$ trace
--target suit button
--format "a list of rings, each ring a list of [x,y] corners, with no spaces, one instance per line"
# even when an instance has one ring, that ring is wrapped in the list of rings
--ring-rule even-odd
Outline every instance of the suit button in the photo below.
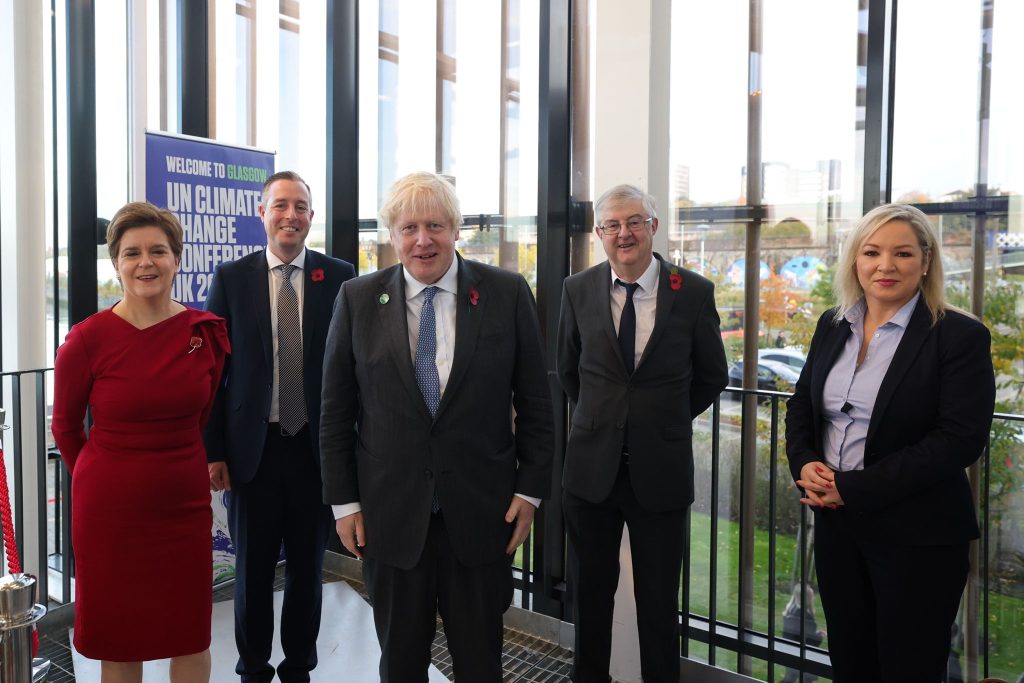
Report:
[[[624,429],[625,424],[623,423],[625,422],[620,422],[616,423],[616,428],[620,430]]]

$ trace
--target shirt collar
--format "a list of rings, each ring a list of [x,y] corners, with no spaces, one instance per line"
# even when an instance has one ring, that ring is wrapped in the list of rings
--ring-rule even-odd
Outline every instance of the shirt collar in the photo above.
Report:
[[[271,270],[281,265],[285,265],[285,262],[272,252],[268,246],[265,250],[269,270]],[[303,248],[299,255],[288,264],[296,267],[301,270],[304,270],[304,263],[307,249]]]
[[[457,294],[458,281],[458,257],[453,255],[452,263],[449,268],[441,278],[432,285],[428,285],[420,282],[411,275],[408,270],[403,267],[403,274],[405,282],[406,292],[406,300],[408,301],[412,299],[429,286],[435,286],[441,290],[449,292],[453,294]]]
[[[905,329],[921,296],[919,291],[899,309],[885,325],[894,325]],[[866,304],[863,296],[858,302],[853,305],[847,313],[845,317],[848,322],[855,324],[862,321],[866,311]]]
[[[644,292],[649,294],[656,291],[657,287],[659,270],[660,270],[660,263],[659,259],[652,256],[651,262],[640,277],[635,281],[640,285],[640,289]],[[617,279],[622,279],[615,273],[614,268],[610,268],[611,276],[611,284],[613,288]]]

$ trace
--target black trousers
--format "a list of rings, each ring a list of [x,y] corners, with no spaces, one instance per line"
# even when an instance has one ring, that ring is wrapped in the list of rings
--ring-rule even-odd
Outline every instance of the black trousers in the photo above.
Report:
[[[567,492],[563,493],[563,508],[568,535],[575,553],[571,561],[575,632],[575,655],[573,679],[577,683],[604,683],[610,680],[609,674],[614,598],[619,576],[619,554],[623,525],[629,527],[643,681],[647,683],[678,683],[680,674],[679,585],[684,542],[685,510],[654,513],[644,509],[633,492],[627,465],[623,465],[609,498],[599,503],[590,503]]]
[[[442,512],[432,516],[423,553],[415,568],[403,570],[366,557],[363,563],[364,579],[373,608],[375,626],[382,653],[379,667],[381,683],[418,683],[427,681],[433,641],[436,629],[436,615],[440,611],[457,681],[469,683],[500,683],[502,679],[501,656],[503,637],[503,614],[511,603],[513,588],[510,556],[482,566],[467,567],[458,561],[452,550]]]
[[[269,662],[274,634],[273,599],[275,572],[283,544],[286,561],[285,580],[281,620],[281,641],[285,659],[277,667],[278,678],[285,683],[310,681],[309,673],[317,664],[316,641],[320,626],[322,566],[329,531],[334,527],[330,506],[323,505],[319,472],[311,452],[308,426],[292,437],[282,436],[278,425],[271,424],[259,468],[253,480],[245,484],[234,482],[228,500],[229,528],[236,552],[235,614],[235,635],[239,656],[236,670],[244,683],[265,683],[274,679],[275,669]]]
[[[850,524],[849,510],[815,511],[815,559],[821,599],[826,619],[830,654],[836,683],[914,682],[937,683],[945,673],[951,642],[951,631],[969,571],[969,543],[935,546],[900,545],[875,541]]]

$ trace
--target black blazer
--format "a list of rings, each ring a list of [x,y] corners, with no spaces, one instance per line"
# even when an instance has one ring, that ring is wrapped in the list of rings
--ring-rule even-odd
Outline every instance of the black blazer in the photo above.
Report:
[[[877,540],[926,545],[951,544],[978,538],[979,531],[965,469],[980,457],[988,439],[994,407],[995,391],[989,332],[981,322],[956,311],[950,311],[934,325],[922,297],[917,304],[881,384],[868,427],[863,471],[836,472],[836,485],[856,526]],[[798,480],[802,466],[816,460],[824,461],[822,402],[824,382],[851,332],[849,322],[834,323],[834,309],[821,316],[810,346],[807,361],[788,404],[786,423],[787,452],[793,477]]]
[[[569,493],[596,504],[609,496],[618,474],[624,438],[624,428],[628,423],[631,483],[639,503],[651,511],[680,510],[693,502],[692,419],[708,408],[728,383],[727,367],[712,283],[695,273],[676,267],[681,286],[673,290],[671,266],[656,255],[660,266],[654,331],[631,377],[627,374],[614,327],[610,305],[611,270],[607,261],[565,279],[559,324],[557,371],[562,387],[576,405],[565,454],[563,485]]]
[[[272,396],[274,364],[267,259],[264,251],[260,250],[238,260],[220,265],[216,270],[205,308],[224,318],[227,324],[232,350],[204,437],[209,462],[226,461],[232,480],[247,484],[255,475],[262,456]],[[342,283],[356,275],[352,264],[307,249],[303,274],[304,282],[302,321],[304,390],[313,453],[317,454],[323,358],[328,328],[335,299]]]
[[[408,331],[403,268],[398,265],[346,282],[338,298],[327,344],[320,439],[325,504],[361,503],[366,533],[365,556],[405,570],[415,566],[425,544],[435,486],[455,555],[464,565],[475,566],[501,559],[513,528],[503,520],[515,492],[544,499],[550,494],[553,420],[534,299],[523,276],[459,257],[454,362],[436,415],[432,419],[415,378]]]

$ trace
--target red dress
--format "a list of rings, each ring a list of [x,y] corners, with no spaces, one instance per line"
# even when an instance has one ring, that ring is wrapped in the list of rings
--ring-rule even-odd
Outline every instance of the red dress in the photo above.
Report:
[[[212,603],[211,497],[202,434],[230,346],[224,321],[211,313],[188,309],[142,331],[107,309],[72,327],[56,356],[52,431],[72,479],[72,540],[76,563],[75,648],[88,658],[112,661],[142,661],[198,653],[209,647]],[[93,425],[87,439],[82,423],[87,406],[92,408]]]

